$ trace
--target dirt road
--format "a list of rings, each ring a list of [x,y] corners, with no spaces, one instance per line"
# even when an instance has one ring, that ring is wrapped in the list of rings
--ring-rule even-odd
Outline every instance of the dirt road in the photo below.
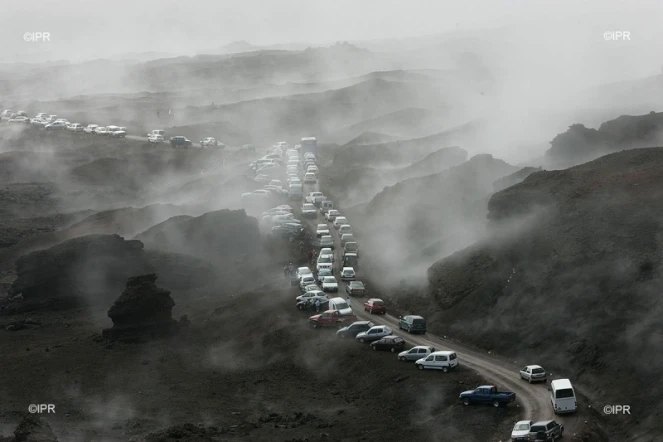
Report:
[[[378,316],[367,313],[363,309],[364,297],[352,297],[352,307],[358,318],[384,324],[389,326],[408,343],[415,345],[429,345],[441,350],[453,350],[457,352],[460,366],[468,368],[476,372],[483,378],[496,385],[501,389],[515,392],[517,399],[516,403],[522,410],[522,420],[555,420],[563,424],[565,433],[569,438],[579,431],[582,420],[582,405],[579,403],[579,411],[572,415],[556,416],[552,409],[546,384],[530,384],[520,379],[518,372],[521,367],[505,362],[486,354],[456,343],[451,343],[441,337],[428,333],[424,335],[411,335],[404,331],[399,330],[397,318],[390,315]],[[339,284],[339,296],[345,297],[345,283],[340,280],[340,270],[342,259],[342,249],[340,243],[340,236],[331,223],[327,223],[330,227],[335,243],[334,253],[335,257],[334,272]],[[296,216],[300,218],[311,232],[315,232],[317,224],[327,222],[319,212],[315,219],[301,218],[299,211],[300,207],[294,207]],[[325,191],[318,185],[304,185],[304,195],[314,191]],[[380,298],[380,294],[376,292],[369,288],[370,297]],[[414,370],[414,366],[404,363],[403,371]],[[359,270],[356,275],[358,280],[362,280],[362,274]],[[497,435],[504,438],[508,435]],[[362,259],[368,259],[364,255]]]

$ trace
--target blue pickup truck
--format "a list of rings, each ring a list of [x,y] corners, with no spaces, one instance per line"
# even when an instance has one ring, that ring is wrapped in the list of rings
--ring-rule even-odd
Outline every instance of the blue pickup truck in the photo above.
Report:
[[[459,397],[464,405],[476,404],[480,403],[491,404],[495,407],[500,407],[505,406],[509,403],[515,401],[516,395],[514,392],[499,392],[495,386],[485,385],[475,388],[477,389],[462,392]]]

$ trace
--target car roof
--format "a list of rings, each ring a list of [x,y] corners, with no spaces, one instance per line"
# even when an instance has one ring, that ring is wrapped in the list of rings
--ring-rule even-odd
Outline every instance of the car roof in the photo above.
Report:
[[[542,368],[540,369],[544,368],[539,365],[527,365],[526,368],[530,368],[534,369],[536,368],[540,368]]]
[[[349,285],[355,284],[359,284],[364,285],[362,281],[356,280],[354,281],[349,281]]]
[[[421,316],[415,315],[407,315],[403,317],[405,318],[420,319],[425,319]]]
[[[412,347],[413,348],[421,349],[420,348],[430,349],[434,348],[432,346],[421,345]]]
[[[523,421],[519,421],[513,426],[516,426],[522,424],[527,424],[531,425],[535,422],[534,421],[528,420],[521,420]]]
[[[383,300],[379,298],[371,298],[366,301],[368,302],[372,302],[370,301],[376,302],[374,301],[379,301],[383,302]]]
[[[559,379],[551,381],[551,387],[558,389],[573,388],[571,383],[569,379]]]
[[[532,426],[539,425],[545,426],[554,421],[550,420],[547,420],[545,421],[538,421],[533,423]],[[526,420],[525,422],[527,422]]]
[[[430,354],[437,355],[448,355],[456,353],[455,351],[436,351]],[[484,388],[491,387],[493,386],[480,386],[477,388]]]
[[[354,268],[352,267],[344,267],[343,266],[342,271],[350,270],[354,271]]]

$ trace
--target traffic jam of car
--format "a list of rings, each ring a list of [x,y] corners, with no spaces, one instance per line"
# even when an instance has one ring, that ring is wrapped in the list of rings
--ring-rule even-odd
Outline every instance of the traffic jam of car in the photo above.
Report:
[[[298,212],[305,221],[295,218],[296,209],[287,204],[276,206],[263,213],[262,221],[274,236],[300,243],[300,247],[306,248],[305,238],[316,245],[315,250],[308,250],[309,267],[295,267],[291,262],[283,268],[284,276],[299,292],[295,299],[296,309],[310,313],[308,321],[313,329],[334,328],[339,339],[353,339],[360,344],[365,344],[375,351],[388,351],[396,354],[399,361],[410,362],[419,370],[438,370],[444,373],[454,370],[460,365],[455,351],[442,351],[430,346],[409,346],[404,338],[395,334],[393,329],[377,321],[363,320],[356,315],[354,309],[361,308],[369,315],[387,315],[387,305],[382,299],[372,296],[359,275],[359,245],[349,221],[318,188],[305,194],[304,185],[311,185],[315,188],[318,182],[317,145],[315,138],[302,138],[301,143],[290,149],[288,142],[282,141],[267,149],[267,154],[250,164],[256,181],[266,183],[265,188],[241,195],[243,200],[269,202],[283,198],[299,208]],[[563,436],[563,426],[555,421],[519,421],[513,426],[511,441],[553,441]],[[461,393],[459,399],[463,405],[486,404],[496,407],[504,407],[516,400],[515,392],[499,391],[495,385],[484,385]],[[577,407],[574,390],[568,379],[551,381],[550,393],[551,404],[555,413],[574,412]],[[405,315],[398,318],[398,329],[409,334],[425,334],[427,330],[426,318],[418,315]],[[528,365],[520,370],[519,377],[531,383],[538,382],[547,383],[547,372],[540,365]],[[360,297],[364,300],[357,303],[356,297]],[[340,260],[336,262],[335,251]]]
[[[84,126],[83,124],[71,122],[67,119],[54,114],[39,113],[33,118],[28,117],[27,112],[21,110],[17,111],[13,111],[10,109],[5,109],[0,114],[0,121],[11,123],[20,123],[43,129],[48,131],[57,130],[64,130],[75,133],[82,133],[94,135],[107,136],[113,138],[125,138],[128,134],[128,127],[111,125],[103,126],[96,124],[88,124]],[[159,129],[154,129],[146,135],[147,141],[153,144],[166,143],[165,130]],[[183,136],[172,136],[169,140],[171,147],[176,148],[186,148],[194,146],[193,142]],[[200,140],[198,145],[202,148],[210,148],[225,149],[225,144],[212,137],[207,137]],[[246,150],[254,150],[252,145],[244,145],[242,148]]]

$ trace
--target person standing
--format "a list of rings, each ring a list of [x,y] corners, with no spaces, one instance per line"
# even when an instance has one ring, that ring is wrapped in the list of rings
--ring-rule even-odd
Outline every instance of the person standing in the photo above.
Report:
[[[289,270],[288,265],[285,265],[283,269],[284,273],[285,280],[286,279],[288,279],[289,275]]]
[[[349,295],[347,295],[346,300],[348,304],[348,306],[352,307],[351,306],[351,299]]]
[[[316,299],[315,304],[316,312],[319,313],[320,311],[320,300],[318,299]]]

